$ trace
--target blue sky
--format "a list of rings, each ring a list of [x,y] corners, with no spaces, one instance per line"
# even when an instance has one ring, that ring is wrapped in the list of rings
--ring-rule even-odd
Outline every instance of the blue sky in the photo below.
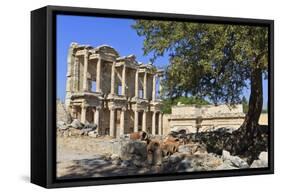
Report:
[[[76,42],[79,44],[85,44],[93,46],[98,46],[104,44],[110,45],[118,51],[121,57],[133,54],[137,57],[137,61],[148,63],[152,55],[143,56],[143,37],[139,37],[136,32],[131,26],[134,22],[133,20],[129,19],[101,18],[103,17],[74,16],[64,15],[58,15],[57,18],[57,85],[57,97],[64,101],[66,83],[67,61],[67,54],[68,48],[71,42]],[[162,67],[168,64],[168,57],[167,55],[157,59],[154,63],[157,67]],[[264,106],[266,106],[268,94],[268,86],[267,79],[263,81]],[[244,96],[249,97],[249,89],[244,89]]]

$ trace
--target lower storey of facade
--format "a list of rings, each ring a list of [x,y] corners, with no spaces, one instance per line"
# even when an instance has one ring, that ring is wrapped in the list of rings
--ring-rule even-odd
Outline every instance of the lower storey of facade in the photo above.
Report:
[[[137,101],[129,102],[123,99],[115,99],[106,101],[90,99],[87,100],[83,99],[76,99],[71,101],[67,109],[73,119],[77,119],[84,123],[92,123],[97,125],[97,130],[100,135],[108,135],[113,137],[117,137],[134,132],[141,131],[145,131],[151,134],[156,135],[163,135],[163,115],[160,110],[159,103],[151,103],[144,101]]]

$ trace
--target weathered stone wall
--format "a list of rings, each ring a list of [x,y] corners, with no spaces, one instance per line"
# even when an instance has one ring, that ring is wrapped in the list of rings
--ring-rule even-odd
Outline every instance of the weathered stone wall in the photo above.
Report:
[[[170,117],[169,122],[171,130],[179,130],[184,129],[190,133],[195,133],[199,127],[199,131],[212,131],[222,127],[236,129],[240,127],[244,120],[244,116],[243,109],[241,104],[234,106],[232,107],[225,105],[220,105],[216,106],[212,105],[204,105],[200,106],[190,105],[180,105],[172,107],[172,113]]]
[[[212,116],[220,114],[229,114],[233,115],[238,114],[242,114],[243,116],[243,109],[242,104],[240,104],[233,107],[232,107],[225,105],[220,105],[216,106],[212,105],[204,105],[200,106],[192,105],[181,105],[173,106],[172,109],[172,114],[175,115],[189,115],[190,117],[195,116],[205,116],[212,115]]]
[[[163,134],[166,135],[170,132],[170,124],[169,119],[171,115],[172,114],[163,114]]]
[[[64,103],[63,103],[59,100],[57,100],[56,103],[56,107],[57,111],[56,109],[57,117],[56,116],[57,120],[58,121],[62,121],[66,123],[67,123],[71,122],[71,118],[67,111],[66,110]]]

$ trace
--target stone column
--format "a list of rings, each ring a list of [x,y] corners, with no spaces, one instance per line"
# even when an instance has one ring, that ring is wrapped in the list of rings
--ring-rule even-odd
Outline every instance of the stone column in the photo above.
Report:
[[[147,99],[147,72],[144,72],[143,88],[143,98],[146,99]]]
[[[163,135],[162,130],[162,118],[163,114],[160,112],[159,111],[158,124],[158,133],[159,135]]]
[[[111,94],[114,95],[115,93],[115,64],[116,64],[115,60],[112,64],[111,75]]]
[[[74,76],[73,83],[73,91],[77,92],[78,90],[79,92],[79,59],[76,55],[74,61],[74,65],[73,74],[74,72],[73,78]]]
[[[125,127],[125,112],[126,110],[125,109],[121,109],[120,120],[120,136],[124,135]]]
[[[100,107],[96,107],[95,110],[94,118],[94,122],[97,126],[97,130],[99,133],[100,129],[100,118],[99,120],[100,114]]]
[[[81,121],[84,125],[86,121],[86,117],[87,107],[86,105],[82,105],[81,108]]]
[[[157,112],[153,111],[152,120],[152,135],[156,135],[156,113]]]
[[[154,74],[153,76],[153,80],[152,93],[152,101],[155,101],[156,99],[156,84],[157,74]]]
[[[115,110],[116,109],[112,108],[110,110],[110,130],[109,134],[111,137],[115,137],[115,127],[116,129],[115,124]]]
[[[161,96],[162,90],[161,80],[161,76],[159,76],[159,96]]]
[[[138,98],[139,88],[139,80],[138,69],[136,69],[135,82],[135,97]]]
[[[134,111],[134,132],[137,132],[138,130],[138,111]]]
[[[124,64],[122,72],[122,95],[124,95],[125,97],[126,93],[126,67]]]
[[[143,111],[142,120],[142,131],[147,131],[147,112],[145,111]]]
[[[98,58],[97,66],[96,73],[96,92],[101,92],[101,58]]]
[[[85,51],[84,60],[84,64],[83,79],[83,91],[86,91],[84,92],[88,91],[89,87],[88,86],[88,76],[87,78],[88,70],[88,54],[89,54],[88,50]]]

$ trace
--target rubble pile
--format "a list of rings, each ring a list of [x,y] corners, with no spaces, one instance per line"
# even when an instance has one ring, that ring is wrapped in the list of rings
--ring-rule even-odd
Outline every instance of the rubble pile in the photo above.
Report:
[[[250,162],[246,155],[244,156],[233,155],[227,148],[226,143],[228,139],[232,137],[233,132],[226,129],[221,129],[221,130],[196,134],[188,134],[184,131],[172,132],[164,137],[151,135],[145,132],[135,132],[116,139],[103,142],[103,148],[108,148],[106,157],[98,157],[100,163],[101,158],[104,158],[106,165],[114,166],[114,168],[121,169],[129,168],[133,172],[144,173],[163,173],[184,172],[201,171],[224,170],[234,169],[255,168],[262,168],[268,166],[268,154],[264,148],[266,146],[264,145],[257,148],[261,150],[256,158]],[[88,124],[84,125],[78,120],[74,120],[71,124],[68,125],[62,122],[58,122],[58,135],[63,137],[76,136],[87,136],[96,138],[100,136],[96,131],[96,126]],[[260,142],[260,144],[267,144],[264,142]]]

